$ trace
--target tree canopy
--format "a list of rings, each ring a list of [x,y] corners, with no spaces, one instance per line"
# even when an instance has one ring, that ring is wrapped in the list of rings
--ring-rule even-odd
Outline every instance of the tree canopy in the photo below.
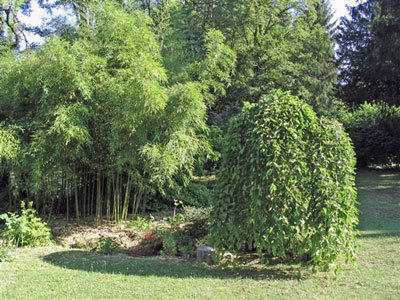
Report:
[[[35,204],[44,211],[53,209],[54,201],[61,194],[64,198],[60,203],[69,213],[69,206],[74,207],[76,217],[82,214],[93,212],[93,206],[96,201],[96,214],[100,216],[104,206],[109,217],[113,208],[113,218],[126,218],[129,207],[136,214],[143,195],[171,180],[181,172],[188,174],[192,171],[195,155],[208,144],[199,133],[206,130],[205,120],[207,105],[205,98],[213,84],[210,78],[169,85],[156,38],[151,29],[152,20],[139,11],[132,15],[112,5],[102,5],[96,9],[96,26],[82,27],[79,32],[80,38],[70,42],[54,36],[37,51],[26,51],[12,59],[4,59],[1,66],[0,95],[1,112],[8,112],[2,120],[21,129],[15,138],[21,142],[18,164],[13,164],[9,170],[13,175],[14,185],[19,187],[27,196],[43,202]],[[223,40],[218,32],[211,32],[206,42],[212,50],[213,59],[206,55],[204,60],[199,62],[202,73],[215,70]],[[10,135],[5,130],[3,136],[12,141]],[[8,152],[9,147],[3,147],[4,157]],[[69,202],[74,195],[74,203]],[[134,197],[129,195],[134,190]]]
[[[400,64],[398,54],[400,50],[400,40],[399,36],[400,28],[400,4],[398,1],[386,0],[368,0],[350,8],[350,17],[342,19],[338,32],[337,39],[339,48],[338,51],[338,62],[340,66],[339,87],[339,97],[351,104],[360,104],[366,101],[381,100],[391,104],[400,104],[400,79],[398,71]]]
[[[2,134],[4,175],[10,194],[9,206],[15,207],[15,199],[33,199],[37,208],[44,212],[65,212],[76,217],[95,214],[99,219],[103,213],[109,218],[120,219],[145,207],[146,195],[157,193],[163,195],[171,186],[185,184],[190,180],[195,166],[203,165],[209,157],[220,157],[213,145],[221,151],[222,135],[228,126],[229,119],[240,111],[245,101],[257,102],[260,96],[276,88],[290,92],[312,106],[319,115],[331,115],[334,108],[336,75],[330,6],[327,0],[261,0],[253,1],[233,0],[194,1],[166,0],[157,1],[131,0],[126,1],[68,0],[53,1],[41,0],[37,3],[49,11],[62,7],[75,16],[73,21],[58,17],[37,28],[18,27],[21,32],[32,31],[45,37],[44,44],[19,51],[3,51],[0,60],[0,118]],[[14,1],[12,6],[15,11],[28,9],[32,1]],[[14,35],[11,39],[15,45],[21,42],[21,37]],[[15,149],[11,159],[7,149]]]

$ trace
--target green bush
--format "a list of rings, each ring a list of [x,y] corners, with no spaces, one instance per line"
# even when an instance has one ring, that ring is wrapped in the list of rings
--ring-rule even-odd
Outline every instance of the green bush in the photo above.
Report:
[[[184,223],[185,221],[185,216],[181,213],[177,213],[173,216],[166,219],[171,226],[176,227]]]
[[[192,207],[185,206],[183,212],[187,223],[185,229],[186,234],[197,240],[201,239],[209,233],[210,227],[210,215],[211,209],[210,207],[206,208],[202,208]]]
[[[154,218],[150,218],[148,221],[147,219],[140,216],[136,216],[136,217],[128,222],[128,226],[131,227],[141,230],[149,230],[151,229],[151,225]]]
[[[184,206],[182,212],[177,214],[175,220],[174,218],[169,220],[169,226],[163,228],[159,228],[155,233],[147,234],[145,240],[150,242],[161,240],[162,246],[161,254],[172,256],[177,255],[186,257],[190,257],[194,255],[196,247],[204,240],[209,233],[210,221],[210,214],[211,208],[201,208]]]
[[[205,147],[204,151],[199,155],[198,155],[195,166],[195,174],[202,176],[214,171],[219,168],[221,160],[221,153],[223,149],[223,131],[219,127],[215,126],[210,126],[206,137],[209,143],[208,147]]]
[[[101,238],[89,240],[91,241],[88,244],[88,250],[101,253],[103,254],[110,255],[117,253],[120,249],[120,245],[117,239],[112,237],[101,237]]]
[[[140,242],[140,246],[144,255],[155,255],[159,254],[163,247],[163,242],[161,237],[162,233],[158,230],[152,230],[148,231],[143,231],[142,233],[142,237]]]
[[[354,259],[356,246],[355,241],[357,223],[356,194],[354,183],[354,153],[349,138],[338,122],[319,119],[309,105],[302,102],[296,97],[280,91],[276,91],[264,97],[256,104],[246,104],[241,113],[231,121],[226,140],[226,150],[215,188],[214,207],[211,213],[211,239],[216,247],[234,252],[247,248],[257,250],[262,259],[268,256],[297,260],[306,260],[315,265],[327,266],[343,254],[349,259]]]
[[[176,201],[180,201],[184,205],[199,207],[208,206],[211,202],[211,190],[205,186],[197,183],[191,182],[185,187],[178,187],[168,192],[166,198],[168,198],[171,202]]]
[[[121,246],[117,238],[113,237],[101,237],[97,238],[92,238],[90,239],[82,238],[74,243],[72,246],[72,248],[82,249],[88,251],[96,252],[101,253],[107,255],[111,255],[116,253],[120,251]]]
[[[162,249],[161,254],[163,255],[174,256],[177,254],[177,250],[176,243],[175,241],[173,232],[172,232],[168,230],[163,230],[165,231],[160,232],[162,243]]]
[[[146,210],[148,211],[157,212],[171,208],[172,204],[176,206],[176,202],[182,205],[200,207],[210,206],[212,195],[212,186],[207,185],[198,183],[192,181],[192,182],[187,183],[187,185],[182,182],[179,184],[173,184],[170,186],[164,186],[161,193],[156,194],[152,197],[146,198]]]
[[[2,237],[11,245],[18,247],[27,246],[41,246],[48,245],[51,241],[51,235],[50,230],[45,222],[42,222],[40,218],[36,216],[36,212],[32,207],[32,202],[29,202],[26,209],[24,201],[21,204],[22,211],[20,215],[14,213],[4,214],[0,215],[0,219],[6,220],[5,221],[6,228],[1,233]]]
[[[190,258],[196,255],[195,247],[192,245],[182,245],[179,249],[180,254],[185,258]]]
[[[183,209],[183,214],[185,217],[185,225],[182,227],[177,229],[174,235],[174,237],[178,250],[179,254],[186,256],[192,256],[195,252],[196,247],[203,243],[209,233],[210,229],[210,214],[211,208],[203,208],[189,207],[185,206]]]
[[[394,106],[390,106],[384,103],[364,103],[357,109],[352,112],[341,114],[340,118],[353,141],[357,157],[357,162],[358,166],[363,167],[371,165],[383,165],[400,164],[400,108]]]

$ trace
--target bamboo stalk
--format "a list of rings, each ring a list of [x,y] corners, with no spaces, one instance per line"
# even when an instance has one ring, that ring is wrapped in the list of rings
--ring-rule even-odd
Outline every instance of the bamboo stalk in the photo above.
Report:
[[[97,173],[97,182],[96,205],[96,221],[98,221],[101,219],[102,211],[101,212],[102,204],[102,174],[101,170],[98,170]]]
[[[7,184],[6,188],[8,193],[9,201],[9,211],[13,211],[15,210],[15,206],[13,198],[11,191],[11,189],[10,184]]]
[[[65,187],[64,178],[64,172],[62,172],[61,179],[61,187],[60,194],[58,198],[58,201],[56,211],[57,214],[60,214],[61,206],[62,202],[64,198]]]
[[[140,204],[143,194],[140,187],[137,187],[137,190],[135,194],[134,205],[133,211],[133,215],[136,216],[138,213],[139,208]]]
[[[95,179],[93,174],[91,177],[90,183],[91,185],[90,205],[90,216],[93,216],[94,214],[94,209],[95,193]]]
[[[101,203],[102,203],[100,210],[101,208],[101,218],[103,218],[105,209],[106,191],[106,172],[102,172],[101,181],[101,191],[102,199]]]
[[[82,190],[82,215],[83,217],[86,216],[86,212],[87,190],[87,173],[85,169],[84,171],[83,177]]]
[[[66,180],[66,207],[67,217],[67,221],[69,221],[69,183],[67,179]]]
[[[89,218],[91,211],[90,213],[91,202],[91,198],[92,192],[91,194],[92,188],[91,174],[89,172],[88,174],[88,190],[87,194],[88,192],[87,198],[88,196],[87,203],[87,215]]]
[[[129,204],[131,188],[131,175],[129,172],[128,176],[125,191],[125,196],[123,205],[122,216],[122,220],[126,220],[127,219]]]
[[[118,210],[119,209],[118,206],[118,185],[119,185],[118,181],[119,177],[117,173],[114,179],[114,175],[113,177],[113,217],[116,222],[118,222],[119,215]]]
[[[108,176],[107,180],[106,201],[106,217],[109,222],[111,219],[111,215],[110,211],[111,207],[111,181],[109,177]]]
[[[74,183],[74,190],[75,206],[75,216],[77,221],[79,221],[80,217],[79,209],[79,205],[78,190],[78,180],[79,179],[75,178]]]
[[[122,212],[122,206],[121,208],[122,200],[122,193],[123,185],[122,174],[119,175],[119,179],[118,196],[118,207],[119,221],[121,221],[122,217],[121,218]]]

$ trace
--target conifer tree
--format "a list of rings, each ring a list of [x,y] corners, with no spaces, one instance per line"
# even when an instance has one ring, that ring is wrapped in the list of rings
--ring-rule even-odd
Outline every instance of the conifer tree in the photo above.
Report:
[[[399,1],[383,0],[371,0],[361,3],[349,9],[350,16],[341,20],[337,37],[339,47],[338,52],[338,63],[340,67],[339,86],[339,97],[351,104],[358,104],[368,101],[381,100],[391,104],[400,104],[400,76],[398,70],[400,66],[400,60],[398,54],[400,50],[400,5]]]

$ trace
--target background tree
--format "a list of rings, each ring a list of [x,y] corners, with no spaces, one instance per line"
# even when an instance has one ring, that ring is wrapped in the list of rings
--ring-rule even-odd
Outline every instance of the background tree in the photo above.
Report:
[[[340,120],[344,125],[352,140],[357,156],[357,164],[359,167],[380,166],[392,167],[400,163],[400,108],[383,102],[369,103],[365,102],[356,109],[340,114]]]
[[[247,1],[239,0],[230,1],[222,0],[187,1],[169,0],[153,1],[141,0],[131,0],[127,1],[114,1],[131,14],[136,8],[142,10],[154,20],[151,26],[157,38],[171,83],[196,80],[200,77],[199,69],[194,66],[206,56],[207,33],[212,29],[220,30],[226,38],[227,44],[237,57],[233,78],[225,66],[224,75],[215,81],[227,91],[223,93],[217,92],[214,96],[214,106],[209,107],[210,123],[226,127],[228,118],[240,109],[242,101],[252,101],[273,88],[288,90],[306,100],[320,113],[329,114],[333,97],[337,71],[333,63],[333,43],[330,35],[332,28],[329,2],[325,0],[280,0],[276,1],[268,0]],[[55,2],[55,5],[65,5],[71,9],[77,17],[78,23],[82,20],[88,24],[90,18],[95,18],[94,14],[89,12],[95,0],[77,1],[64,0]],[[233,55],[227,52],[227,58]],[[312,93],[319,97],[311,97]],[[91,15],[89,19],[84,15]]]
[[[278,88],[291,91],[312,105],[320,113],[326,111],[333,96],[333,90],[336,79],[336,71],[333,61],[333,44],[329,33],[330,27],[326,23],[329,18],[329,7],[325,2],[315,1],[272,1],[268,0],[248,1],[222,1],[215,1],[212,16],[208,24],[220,30],[225,34],[228,44],[237,53],[237,63],[232,82],[226,94],[216,105],[213,122],[227,126],[226,120],[240,109],[242,101],[254,101],[271,89]],[[318,97],[311,97],[311,95],[321,95]]]
[[[381,100],[391,104],[400,104],[400,92],[399,88],[400,78],[397,70],[400,65],[400,61],[398,55],[400,48],[399,29],[400,31],[400,3],[397,1],[369,0],[350,8],[350,14],[349,18],[342,18],[337,37],[339,47],[338,54],[338,62],[340,67],[339,86],[339,96],[348,103],[360,104],[365,101]]]
[[[20,185],[15,185],[26,197],[35,199],[37,208],[44,212],[53,211],[56,206],[65,211],[68,217],[73,210],[75,217],[96,214],[99,218],[104,212],[118,220],[127,218],[128,210],[136,214],[143,205],[143,196],[170,180],[179,172],[190,172],[194,164],[193,159],[204,143],[198,132],[206,129],[205,122],[206,105],[202,91],[205,85],[199,82],[189,82],[168,86],[156,38],[149,27],[151,20],[139,12],[130,17],[126,12],[109,5],[101,5],[96,12],[96,27],[89,31],[84,28],[80,31],[80,38],[71,43],[55,37],[37,52],[28,52],[2,65],[0,101],[1,111],[8,111],[6,121],[21,127],[22,150],[19,159],[23,164],[10,170]]]
[[[1,43],[0,47],[9,46],[12,48],[18,48],[20,42],[22,41],[27,47],[28,41],[25,34],[23,26],[18,17],[18,12],[21,10],[27,11],[29,8],[30,0],[0,0],[0,35]]]

